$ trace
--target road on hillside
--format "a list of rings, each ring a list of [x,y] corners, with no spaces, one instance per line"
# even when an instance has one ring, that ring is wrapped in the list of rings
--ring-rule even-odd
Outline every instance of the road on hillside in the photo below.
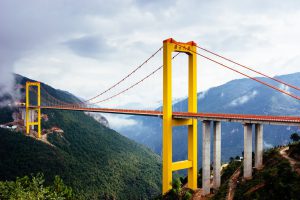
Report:
[[[300,161],[298,161],[293,158],[289,157],[289,154],[288,156],[287,152],[289,149],[289,147],[285,147],[283,148],[279,151],[279,152],[282,157],[288,160],[293,170],[294,171],[300,175]]]

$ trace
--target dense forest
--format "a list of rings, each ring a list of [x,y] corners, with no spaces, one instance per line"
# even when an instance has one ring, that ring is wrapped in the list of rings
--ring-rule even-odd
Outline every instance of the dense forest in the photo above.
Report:
[[[21,177],[42,172],[45,177],[45,183],[49,184],[54,181],[55,176],[58,175],[63,179],[65,183],[73,189],[77,199],[148,199],[159,193],[161,186],[161,168],[160,157],[153,153],[148,149],[126,138],[113,130],[102,125],[82,112],[74,111],[66,111],[45,110],[41,111],[49,116],[48,122],[42,121],[42,128],[45,129],[55,126],[61,128],[64,132],[63,134],[53,133],[48,135],[48,140],[52,145],[47,144],[18,132],[14,132],[4,129],[0,129],[0,181],[13,181],[17,177]],[[43,88],[47,89],[47,92],[59,99],[69,95],[68,93],[56,90],[48,86],[43,84]],[[6,108],[0,110],[1,119],[10,120],[12,110]],[[17,80],[23,85],[27,79],[17,76]],[[75,98],[71,95],[69,99]]]

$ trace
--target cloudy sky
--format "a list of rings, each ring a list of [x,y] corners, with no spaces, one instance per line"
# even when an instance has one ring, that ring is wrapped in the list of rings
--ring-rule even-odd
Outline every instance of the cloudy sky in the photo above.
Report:
[[[11,84],[11,71],[46,83],[56,88],[68,91],[83,98],[87,99],[102,91],[123,77],[141,63],[161,46],[164,39],[172,37],[177,40],[184,42],[193,40],[202,46],[234,59],[270,75],[286,74],[300,71],[300,55],[299,51],[300,37],[300,0],[294,0],[223,0],[213,0],[209,1],[199,0],[129,0],[111,1],[93,0],[88,1],[78,0],[0,0],[0,84],[2,88]],[[146,109],[156,107],[162,99],[162,72],[160,71],[140,85],[115,99],[98,105],[104,107],[130,107]],[[198,57],[198,91],[203,91],[241,76],[209,62]],[[180,55],[174,61],[173,84],[174,98],[179,98],[187,95],[187,78],[186,55]],[[116,93],[134,83],[162,64],[162,56],[161,51],[156,57],[122,86],[104,96],[100,100]]]

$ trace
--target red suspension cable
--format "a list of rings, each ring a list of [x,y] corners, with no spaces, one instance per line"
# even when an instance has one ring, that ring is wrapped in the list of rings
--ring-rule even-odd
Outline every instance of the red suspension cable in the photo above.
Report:
[[[129,87],[116,94],[109,97],[103,100],[92,103],[90,103],[90,105],[93,104],[95,104],[103,102],[109,100],[122,94],[131,89],[145,80],[154,74],[158,71],[164,66],[162,65],[156,69],[142,79],[135,83]],[[179,55],[181,53],[178,53],[176,54],[171,58],[173,59]]]
[[[246,66],[239,63],[235,61],[233,61],[233,60],[220,55],[220,54],[215,53],[209,50],[199,46],[196,47],[198,48],[209,53],[214,55],[225,60],[237,65],[244,68],[261,75],[270,79],[277,82],[285,85],[295,89],[299,91],[300,91],[300,88],[296,86],[290,84],[278,79],[267,75],[263,73]]]
[[[197,54],[198,55],[208,60],[224,67],[231,70],[244,76],[251,79],[264,85],[280,92],[285,94],[298,100],[300,100],[300,97],[292,94],[286,91],[271,85],[258,79],[254,77],[252,77],[246,74],[239,71],[228,66],[213,59],[203,55],[195,51],[189,49],[189,51],[190,51]],[[177,44],[177,45],[182,47],[186,49],[188,49],[187,48],[179,44]]]
[[[87,103],[88,102],[97,98],[111,90],[117,86],[128,78],[141,68],[153,58],[158,52],[162,50],[162,47],[161,47],[156,51],[148,58],[141,64],[132,71],[127,75],[119,81],[104,91],[97,95],[87,100],[82,101],[77,103],[67,103],[55,98],[56,97],[51,96],[45,89],[43,89],[45,92],[47,94],[53,99],[59,102],[63,105],[68,106],[79,106]],[[92,103],[90,104],[94,104],[96,103]]]
[[[161,47],[147,59],[140,65],[127,75],[122,79],[104,91],[97,95],[89,99],[82,102],[83,103],[87,102],[99,97],[100,96],[106,93],[124,81],[138,70],[141,68],[160,51],[161,51],[162,47]]]
[[[129,87],[116,94],[109,97],[105,99],[95,102],[91,103],[87,103],[88,105],[92,105],[103,102],[107,101],[116,97],[126,92],[142,82],[154,74],[158,71],[163,67],[163,65],[157,68],[149,74],[140,80]],[[59,100],[52,96],[47,92],[45,91],[46,94],[50,96],[53,100],[58,101],[64,104],[61,105],[64,106],[75,106],[80,107],[81,104],[85,104],[83,103],[88,101],[89,100],[79,103],[75,104],[71,104],[65,103],[60,100]],[[179,55],[181,53],[177,53],[171,58],[173,59]],[[131,74],[132,74],[138,69],[135,69],[135,71],[132,71]],[[156,53],[151,56],[153,56],[158,52],[158,50]],[[162,48],[158,49],[161,50]],[[125,78],[126,79],[127,75]],[[123,81],[118,81],[121,82]]]

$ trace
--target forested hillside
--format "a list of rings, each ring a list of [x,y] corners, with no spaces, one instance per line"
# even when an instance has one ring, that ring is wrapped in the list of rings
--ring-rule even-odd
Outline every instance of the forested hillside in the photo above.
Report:
[[[169,191],[166,195],[160,195],[153,199],[156,200],[189,200],[194,199],[217,200],[222,200],[226,199],[235,200],[265,200],[269,199],[278,200],[296,200],[300,199],[299,195],[300,191],[300,161],[298,156],[295,160],[295,155],[299,155],[300,141],[286,146],[281,146],[264,151],[264,165],[262,169],[253,169],[253,175],[251,179],[243,179],[243,163],[238,156],[230,159],[230,162],[223,166],[221,174],[221,187],[217,190],[211,188],[211,193],[205,197],[201,196],[202,192],[201,190],[193,191],[189,190],[186,186],[187,178],[183,178],[181,177],[173,181],[173,189]],[[201,187],[201,181],[202,173],[200,168],[198,175],[198,187]],[[290,160],[291,157],[293,161]]]
[[[116,132],[102,125],[82,112],[70,111],[65,111],[43,110],[42,113],[47,114],[49,118],[48,122],[43,121],[43,129],[55,126],[61,128],[64,132],[63,134],[53,133],[48,135],[48,140],[52,145],[47,144],[18,132],[13,132],[4,129],[0,129],[0,180],[15,180],[15,178],[40,172],[44,173],[46,182],[52,182],[55,175],[59,175],[67,185],[72,187],[78,198],[85,199],[147,199],[159,193],[161,186],[160,180],[161,176],[161,170],[160,157],[156,155],[146,148],[128,139]],[[43,86],[50,94],[59,99],[68,98],[68,93],[56,90],[48,86],[43,84]],[[0,112],[1,118],[9,120],[12,110],[2,108]],[[17,76],[18,82],[24,84],[27,79]],[[76,101],[75,96],[69,96],[72,101]]]

